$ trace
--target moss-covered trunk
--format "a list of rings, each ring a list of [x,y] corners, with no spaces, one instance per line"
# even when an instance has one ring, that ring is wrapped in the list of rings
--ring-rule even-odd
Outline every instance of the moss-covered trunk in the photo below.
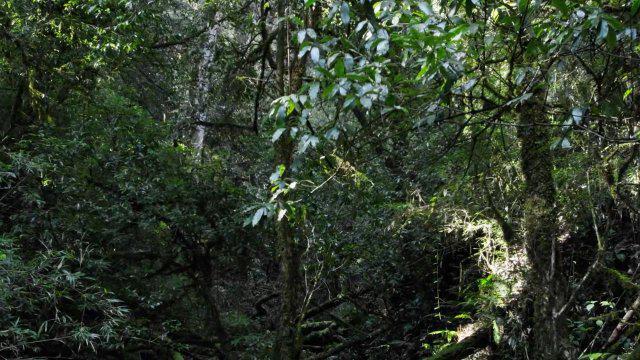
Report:
[[[299,328],[303,277],[301,267],[301,256],[302,252],[296,238],[295,219],[285,216],[276,223],[276,229],[281,272],[280,276],[282,308],[281,319],[272,356],[273,360],[291,360],[300,358],[301,350],[301,338]],[[298,92],[302,83],[300,68],[304,71],[304,61],[298,63],[290,58],[287,40],[290,36],[289,26],[282,20],[278,28],[278,34],[276,42],[276,54],[277,76],[276,84],[278,93],[286,96],[285,80],[288,80],[288,93]],[[290,178],[295,146],[290,130],[295,124],[294,113],[285,120],[286,130],[275,144],[275,163],[277,167],[284,166],[284,172],[281,178]],[[280,0],[277,4],[277,14],[279,18],[284,19],[286,12],[286,0]],[[290,194],[282,194],[278,200],[278,208],[283,209],[289,198]]]
[[[281,265],[281,278],[282,312],[280,326],[272,355],[273,359],[293,360],[300,358],[302,346],[300,327],[303,296],[302,249],[297,234],[298,220],[289,212],[276,225],[278,240],[278,247]],[[276,84],[278,92],[283,95],[297,93],[302,89],[304,76],[308,59],[308,54],[299,59],[297,46],[288,43],[291,38],[290,25],[283,21],[279,23],[276,51],[277,79]],[[291,129],[298,124],[298,112],[295,111],[285,119],[286,131],[281,135],[275,145],[275,166],[284,166],[283,178],[290,178],[296,142],[291,136]],[[303,20],[306,28],[315,28],[321,14],[321,8],[319,4],[315,4],[312,8],[302,10],[299,15]],[[282,19],[291,14],[286,12],[288,1],[280,0],[277,5],[278,17]],[[278,208],[283,209],[291,194],[282,194],[278,200]],[[291,5],[287,10],[294,10],[295,6]]]
[[[296,238],[295,226],[292,220],[285,217],[276,223],[276,227],[278,239],[278,247],[281,265],[281,285],[282,315],[273,356],[274,359],[296,359],[300,357],[301,348],[299,328],[299,314],[301,306],[301,299],[303,279],[301,269],[301,249]],[[276,162],[280,165],[284,165],[286,169],[285,174],[289,173],[293,155],[294,144],[289,134],[284,134],[276,146]],[[279,201],[283,203],[288,200],[286,194]]]
[[[521,165],[525,180],[525,212],[524,216],[525,244],[528,258],[531,266],[528,278],[528,286],[534,304],[532,342],[533,357],[537,359],[558,359],[562,357],[562,343],[566,333],[564,320],[556,314],[564,299],[563,279],[559,271],[559,264],[557,248],[558,226],[557,212],[555,207],[556,193],[553,177],[553,168],[550,132],[550,122],[542,110],[541,95],[537,94],[531,101],[524,104],[519,110],[518,138],[521,144]]]
[[[296,237],[295,219],[285,216],[276,223],[276,231],[278,239],[278,250],[280,261],[281,275],[280,273],[282,309],[281,320],[273,355],[273,360],[288,360],[299,359],[301,351],[301,338],[299,330],[299,324],[303,279],[301,267],[301,259],[302,251]],[[285,120],[287,129],[275,144],[275,160],[276,166],[284,166],[283,178],[290,177],[295,144],[289,133],[295,119],[291,117]],[[278,208],[283,209],[289,198],[289,194],[282,194],[278,200]]]

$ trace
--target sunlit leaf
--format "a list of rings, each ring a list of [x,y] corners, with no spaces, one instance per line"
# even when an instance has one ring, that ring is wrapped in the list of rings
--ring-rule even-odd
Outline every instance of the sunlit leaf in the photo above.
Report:
[[[318,48],[317,47],[313,47],[311,50],[310,55],[313,62],[316,63],[320,60],[320,52]]]
[[[342,23],[346,25],[349,24],[350,20],[350,11],[349,4],[346,2],[342,2],[340,10],[341,19]]]

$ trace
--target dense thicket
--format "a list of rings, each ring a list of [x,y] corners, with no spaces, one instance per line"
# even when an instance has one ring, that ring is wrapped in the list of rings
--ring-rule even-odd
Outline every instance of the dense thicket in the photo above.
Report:
[[[10,359],[360,359],[640,359],[640,40],[640,0],[499,0],[377,1],[365,0],[3,0],[0,11],[0,357]]]

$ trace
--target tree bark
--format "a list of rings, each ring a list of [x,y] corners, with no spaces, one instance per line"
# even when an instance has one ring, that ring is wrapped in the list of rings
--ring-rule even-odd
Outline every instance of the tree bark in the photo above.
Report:
[[[285,215],[276,225],[281,271],[281,294],[282,308],[281,319],[272,356],[273,360],[288,359],[299,359],[301,351],[301,346],[298,316],[302,301],[301,296],[302,292],[301,253],[295,234],[293,220]],[[290,133],[292,120],[290,116],[285,120],[286,130],[275,144],[275,167],[284,166],[284,172],[282,178],[290,177],[294,150],[294,143]],[[276,46],[277,79],[276,83],[278,94],[285,96],[285,75],[290,58],[285,58],[287,44],[286,37],[287,28],[285,22],[281,20],[279,24]],[[285,18],[285,0],[279,0],[277,4],[277,14],[280,19]],[[288,199],[288,195],[284,194],[278,200],[278,208],[283,209]],[[298,89],[289,89],[293,91]]]
[[[226,359],[229,351],[229,336],[222,322],[220,311],[216,298],[214,288],[214,277],[209,254],[203,249],[195,250],[192,262],[193,270],[195,270],[192,275],[196,289],[202,300],[206,308],[206,316],[203,330],[208,341],[210,341],[217,352],[220,359]]]
[[[195,120],[197,124],[195,130],[193,137],[193,146],[196,152],[196,156],[198,159],[201,157],[204,146],[207,128],[204,124],[209,122],[207,103],[209,99],[209,93],[211,90],[211,79],[210,70],[215,60],[215,50],[217,43],[219,30],[217,25],[213,25],[207,31],[207,38],[203,46],[201,60],[198,66],[197,79],[197,93],[195,99]]]
[[[274,359],[300,359],[301,346],[299,326],[299,314],[302,303],[302,290],[303,278],[301,268],[301,248],[296,237],[293,221],[285,217],[276,223],[276,227],[281,265],[281,283],[282,315],[273,356]],[[276,163],[285,166],[285,174],[290,172],[293,152],[293,141],[286,131],[276,145]],[[288,199],[286,195],[279,200],[281,208]]]
[[[6,122],[3,122],[0,131],[2,135],[9,133],[12,128],[17,124],[19,118],[23,100],[23,98],[26,88],[24,79],[20,79],[18,83],[18,87],[11,107],[9,115]]]
[[[640,296],[638,296],[631,306],[627,311],[610,336],[607,341],[606,347],[611,345],[618,340],[626,328],[634,314],[640,307]]]
[[[289,217],[293,214],[289,213],[276,223],[276,228],[281,266],[281,289],[282,311],[280,326],[272,355],[273,360],[293,360],[301,358],[302,340],[300,326],[302,319],[303,287],[302,258],[303,250],[297,236],[296,219]],[[280,21],[278,29],[276,56],[277,74],[276,84],[278,92],[282,95],[289,93],[297,93],[302,88],[308,55],[303,56],[300,60],[296,55],[298,52],[296,48],[288,49],[289,29],[289,24],[284,21]],[[296,143],[291,136],[291,129],[296,126],[297,118],[295,112],[285,119],[285,131],[275,143],[275,166],[284,166],[283,179],[290,177]],[[303,14],[306,27],[313,28],[320,14],[319,7],[317,3],[310,13]],[[287,0],[279,0],[277,4],[277,14],[280,19],[285,19]],[[283,194],[278,199],[278,208],[283,209],[290,198],[289,194]],[[288,86],[284,88],[286,79]]]
[[[193,138],[193,146],[195,150],[196,159],[200,160],[202,156],[208,124],[210,123],[208,105],[211,89],[211,76],[210,72],[216,58],[216,48],[218,40],[219,31],[219,26],[214,24],[206,31],[207,37],[202,49],[202,58],[198,65],[197,78],[197,93],[195,99],[195,120],[196,126]],[[205,330],[210,337],[213,337],[214,345],[218,352],[218,357],[222,359],[227,357],[229,345],[229,336],[222,323],[219,309],[212,289],[213,279],[210,272],[211,270],[208,262],[205,262],[206,266],[201,269],[204,275],[204,281],[199,285],[200,294],[207,306],[207,326]]]
[[[562,358],[562,344],[566,333],[563,315],[558,313],[565,298],[562,276],[559,271],[559,259],[557,251],[557,237],[559,233],[557,215],[555,205],[556,191],[554,183],[549,120],[541,111],[544,92],[540,90],[531,100],[522,105],[519,111],[518,137],[521,144],[520,159],[525,182],[524,207],[524,215],[525,245],[531,268],[528,277],[528,288],[533,299],[532,354],[534,358],[548,360]]]

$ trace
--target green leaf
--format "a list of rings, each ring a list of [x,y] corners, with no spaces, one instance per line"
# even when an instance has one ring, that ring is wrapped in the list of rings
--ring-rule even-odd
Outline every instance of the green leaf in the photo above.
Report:
[[[389,48],[389,42],[388,40],[384,40],[377,44],[376,51],[378,55],[384,55],[388,52]]]
[[[283,219],[287,212],[287,210],[285,209],[280,209],[278,213],[277,220],[280,221]]]
[[[318,137],[311,135],[304,135],[301,139],[298,149],[298,153],[302,154],[303,153],[307,150],[310,145],[313,148],[315,148],[319,142],[319,141]]]
[[[337,84],[331,84],[325,88],[322,94],[323,98],[325,98],[327,99],[333,96],[337,92],[336,85]]]
[[[493,320],[492,324],[493,332],[492,330],[493,336],[493,340],[495,344],[500,344],[502,337],[502,332],[496,320]]]
[[[336,77],[344,77],[346,73],[345,70],[345,65],[343,60],[342,59],[338,59],[334,67]]]
[[[425,63],[421,68],[417,75],[416,76],[416,80],[418,80],[424,77],[424,76],[430,69],[430,64]]]
[[[384,29],[379,29],[376,34],[378,38],[382,39],[387,40],[389,39],[389,35],[387,31]]]
[[[590,354],[583,355],[580,359],[596,360],[605,359],[611,354],[607,353],[588,353]]]
[[[592,302],[589,303],[585,306],[587,307],[585,307],[588,312],[590,312],[594,307],[596,305]]]
[[[295,102],[291,100],[289,100],[288,103],[288,105],[286,113],[287,116],[291,115],[294,112],[295,108]]]
[[[524,94],[507,102],[506,105],[510,106],[511,105],[524,103],[526,101],[534,94],[530,93],[524,93]]]
[[[525,13],[528,9],[529,8],[529,4],[531,0],[518,0],[518,8],[521,13]]]
[[[552,0],[550,4],[560,10],[563,14],[566,14],[569,10],[569,6],[566,0]]]
[[[310,55],[313,62],[316,63],[319,61],[320,57],[320,53],[318,48],[317,47],[313,47],[311,50]]]
[[[311,46],[308,46],[308,45],[301,48],[298,54],[298,58],[302,58],[311,48]]]
[[[252,226],[254,226],[255,227],[260,221],[263,216],[266,212],[266,210],[263,206],[262,208],[258,209],[254,215],[252,219]]]
[[[286,117],[286,109],[284,105],[281,105],[278,107],[277,114],[276,118],[279,120],[284,120]]]
[[[430,4],[427,3],[423,1],[421,1],[418,5],[419,9],[426,15],[429,16],[433,16],[434,14],[433,10]]]
[[[631,6],[631,15],[633,16],[637,15],[639,10],[640,10],[640,0],[633,0]]]
[[[310,28],[307,28],[309,29],[306,29],[306,33],[311,39],[315,39],[317,38],[317,34],[314,29]]]
[[[573,108],[572,111],[572,119],[574,123],[580,125],[584,117],[584,110],[580,108]]]
[[[279,165],[281,166],[276,167],[275,171],[270,175],[269,179],[272,183],[278,180],[284,172],[284,170],[285,170],[283,165]]]
[[[312,101],[317,99],[320,87],[320,84],[316,82],[315,82],[311,84],[309,91],[309,96]]]
[[[347,2],[342,2],[340,11],[342,23],[346,25],[350,23],[350,10],[349,6]]]
[[[344,59],[344,63],[346,70],[346,71],[350,71],[353,69],[354,61],[353,57],[349,54],[345,54]]]
[[[605,38],[607,37],[609,30],[609,25],[607,21],[606,20],[602,20],[600,24],[600,29],[598,34],[598,38],[601,40],[607,39]]]
[[[372,101],[370,97],[365,95],[366,96],[364,96],[360,98],[360,102],[363,107],[367,109],[370,109],[372,106]]]
[[[351,107],[355,101],[356,98],[354,96],[350,96],[346,98],[343,105],[343,109],[347,109]]]
[[[325,133],[325,138],[329,139],[330,140],[337,140],[340,134],[340,132],[337,128],[333,128],[331,129]]]
[[[280,128],[276,130],[272,136],[272,137],[271,141],[274,143],[279,139],[286,129],[287,128]]]
[[[358,32],[362,30],[368,22],[367,20],[362,20],[364,21],[359,22],[354,31],[357,33]]]
[[[615,31],[609,31],[607,35],[606,40],[607,46],[611,49],[615,48],[617,44],[617,40]]]

